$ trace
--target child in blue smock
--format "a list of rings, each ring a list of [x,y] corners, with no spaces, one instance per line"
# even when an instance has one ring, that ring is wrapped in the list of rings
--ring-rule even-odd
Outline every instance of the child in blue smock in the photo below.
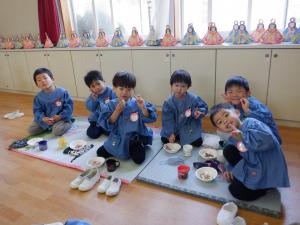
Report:
[[[202,119],[208,111],[208,107],[206,103],[199,97],[188,91],[188,90],[192,83],[190,75],[187,71],[183,70],[177,70],[173,72],[170,81],[171,89],[173,94],[165,100],[162,110],[162,122],[161,139],[163,143],[173,143],[177,141],[182,145],[186,144],[190,144],[198,147],[202,145],[202,133],[201,129],[202,125]]]
[[[104,129],[97,121],[98,121],[99,113],[101,109],[100,108],[101,103],[105,104],[109,104],[110,100],[116,98],[116,96],[111,87],[106,86],[106,85],[102,76],[101,72],[95,70],[87,73],[87,74],[84,78],[84,80],[86,84],[89,88],[91,93],[90,95],[86,100],[86,107],[91,113],[88,119],[90,125],[87,130],[87,136],[93,139],[95,139],[101,136],[101,134],[105,134],[108,135],[109,131]]]
[[[286,187],[290,186],[286,162],[279,141],[272,131],[269,126],[254,118],[248,117],[242,121],[240,118],[240,112],[230,104],[226,103],[223,103],[216,105],[211,109],[210,118],[213,125],[222,132],[230,133],[233,138],[236,139],[236,145],[232,145],[231,148],[227,148],[222,151],[232,170],[224,173],[225,177],[231,181],[229,188],[230,193],[236,198],[240,200],[251,201],[258,199],[260,197],[265,195],[269,188]]]
[[[225,102],[233,105],[236,110],[237,108],[240,112],[240,119],[242,120],[248,117],[254,118],[264,123],[269,126],[275,136],[280,144],[283,143],[280,136],[276,125],[271,112],[266,105],[262,103],[257,99],[251,95],[251,91],[250,90],[248,81],[244,77],[240,76],[233,76],[226,81],[225,88],[225,92],[224,96]]]
[[[71,128],[72,122],[73,102],[68,92],[64,89],[60,87],[56,87],[54,83],[54,78],[52,73],[49,69],[45,68],[40,68],[35,70],[33,77],[35,84],[42,90],[34,97],[33,107],[34,121],[30,126],[28,130],[31,135],[35,135],[43,132],[47,130],[52,130],[52,133],[56,136],[61,136]]]
[[[134,90],[136,83],[136,79],[134,75],[128,72],[119,72],[115,74],[112,82],[113,84],[113,89],[118,97],[112,100],[107,104],[101,106],[101,112],[98,121],[105,129],[111,130],[108,138],[104,143],[97,151],[98,156],[106,158],[113,156],[122,159],[126,159],[131,158],[135,163],[140,164],[145,160],[145,145],[152,145],[153,132],[150,128],[145,126],[145,123],[155,122],[157,118],[156,109],[153,105],[145,101],[139,96],[133,98]]]

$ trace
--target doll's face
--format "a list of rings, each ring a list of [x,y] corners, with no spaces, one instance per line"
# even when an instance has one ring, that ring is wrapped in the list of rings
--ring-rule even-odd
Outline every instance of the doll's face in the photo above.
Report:
[[[189,27],[188,30],[189,33],[192,33],[193,31],[192,27]]]
[[[275,23],[271,23],[269,26],[269,29],[274,30],[276,28],[276,24]]]
[[[257,27],[259,29],[263,29],[264,28],[264,24],[260,23],[259,23]]]
[[[241,30],[245,30],[245,25],[240,25],[239,29]]]
[[[290,28],[295,28],[296,25],[295,22],[290,22],[289,25]]]

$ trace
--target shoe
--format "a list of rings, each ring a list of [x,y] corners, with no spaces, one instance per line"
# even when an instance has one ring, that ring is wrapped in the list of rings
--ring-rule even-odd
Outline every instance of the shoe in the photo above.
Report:
[[[87,191],[89,190],[99,181],[100,177],[100,172],[96,169],[91,169],[91,172],[84,178],[83,182],[79,185],[78,189],[81,191]]]
[[[237,216],[237,218],[236,216],[231,224],[232,225],[246,225],[246,223],[245,219],[239,216]]]
[[[237,213],[238,208],[236,204],[232,202],[227,202],[229,203],[224,204],[219,212],[217,216],[217,224],[220,225],[230,225],[232,224]]]
[[[114,179],[113,176],[109,175],[108,177],[104,179],[98,187],[97,190],[98,193],[105,193],[107,189],[108,189],[110,185],[112,180]]]
[[[19,110],[17,110],[17,111],[5,114],[3,117],[7,119],[14,119],[24,116],[24,113],[23,112],[19,112]]]
[[[122,183],[121,179],[117,178],[114,178],[111,182],[109,187],[108,188],[105,193],[106,193],[107,196],[114,196],[118,194],[120,190]]]
[[[82,183],[85,178],[91,171],[91,169],[88,169],[82,173],[77,177],[70,183],[70,188],[75,189],[77,189],[81,183]]]

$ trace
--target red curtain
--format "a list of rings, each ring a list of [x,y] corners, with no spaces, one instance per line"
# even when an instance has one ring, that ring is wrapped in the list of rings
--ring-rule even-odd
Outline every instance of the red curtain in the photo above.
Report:
[[[38,7],[39,25],[41,42],[45,44],[46,37],[46,33],[45,35],[46,32],[54,45],[56,45],[59,39],[60,33],[60,27],[57,9],[56,4],[56,0],[38,0]]]

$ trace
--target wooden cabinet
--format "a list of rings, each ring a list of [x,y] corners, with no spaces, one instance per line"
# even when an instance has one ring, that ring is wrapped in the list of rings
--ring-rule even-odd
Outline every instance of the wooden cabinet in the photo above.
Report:
[[[270,70],[270,74],[269,83],[267,103],[271,110],[275,119],[279,119],[292,121],[296,121],[300,122],[300,108],[299,104],[300,90],[300,65],[299,61],[300,55],[300,49],[272,49],[272,62]]]
[[[13,89],[13,83],[11,75],[10,68],[8,60],[8,56],[10,56],[4,51],[2,52],[1,50],[0,55],[0,89],[4,89],[11,90]]]
[[[7,52],[7,56],[9,64],[12,79],[13,83],[13,89],[17,91],[33,92],[32,80],[32,76],[29,75],[29,73],[26,59],[25,54],[24,52]]]
[[[101,51],[73,51],[71,52],[75,77],[77,89],[78,97],[82,98],[86,98],[90,94],[89,89],[84,82],[84,77],[88,71],[93,70],[97,70],[101,71],[104,79],[108,85],[112,85],[112,80],[116,72],[125,70],[131,72],[133,71],[132,67],[132,63],[131,50],[103,50]]]
[[[133,60],[133,67],[134,73],[137,79],[136,93],[141,95],[145,100],[157,106],[161,106],[166,98],[170,95],[171,91],[169,82],[170,78],[170,50],[132,50]]]
[[[30,51],[26,53],[29,70],[32,75],[36,69],[41,67],[45,67],[51,70],[54,76],[55,84],[64,88],[69,92],[71,96],[77,97],[76,85],[73,72],[73,67],[71,58],[70,51]],[[31,81],[35,86],[34,90],[36,91],[40,90],[36,86],[33,80]]]
[[[191,74],[192,82],[192,86],[189,90],[202,98],[210,107],[214,104],[215,90],[215,64],[216,50],[171,50],[171,74],[178,69],[183,69],[187,71]]]
[[[223,50],[217,50],[216,77],[216,103],[222,102],[223,100],[221,96],[224,92],[226,80],[230,77],[234,75],[241,75],[246,78],[249,82],[250,86],[251,94],[260,100],[261,102],[266,103],[268,86],[269,73],[271,50],[269,49],[225,49]]]

